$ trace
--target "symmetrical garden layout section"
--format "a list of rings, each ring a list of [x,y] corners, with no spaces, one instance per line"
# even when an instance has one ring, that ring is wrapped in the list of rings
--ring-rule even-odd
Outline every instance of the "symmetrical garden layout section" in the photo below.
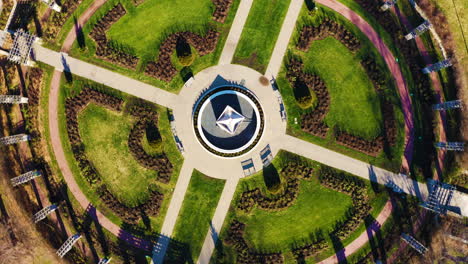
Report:
[[[81,207],[108,232],[137,249],[129,253],[132,257],[147,256],[155,263],[334,263],[355,252],[377,233],[399,204],[424,202],[427,209],[432,198],[459,215],[468,216],[468,196],[452,189],[444,200],[434,198],[437,183],[426,185],[407,176],[412,160],[414,137],[413,104],[408,87],[417,80],[405,80],[408,64],[397,60],[393,43],[381,30],[342,3],[347,1],[325,0],[310,1],[294,0],[159,0],[83,1],[83,9],[73,25],[66,22],[80,5],[79,1],[68,0],[62,5],[65,12],[52,14],[44,35],[45,42],[55,39],[64,40],[60,52],[37,42],[33,46],[34,60],[53,66],[47,108],[51,147],[68,188]]]

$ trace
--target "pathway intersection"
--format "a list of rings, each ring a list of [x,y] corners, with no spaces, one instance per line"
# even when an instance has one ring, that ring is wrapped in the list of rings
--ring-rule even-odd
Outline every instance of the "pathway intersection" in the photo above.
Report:
[[[184,146],[184,162],[161,231],[162,236],[155,247],[154,263],[162,263],[163,259],[179,213],[189,184],[192,172],[195,168],[208,176],[227,180],[224,187],[197,263],[209,263],[219,233],[221,229],[239,180],[245,176],[240,162],[251,158],[257,171],[262,170],[263,164],[259,153],[268,145],[274,157],[281,149],[289,151],[324,164],[353,174],[368,180],[382,184],[392,181],[407,193],[423,199],[427,198],[427,186],[408,178],[404,175],[393,173],[286,134],[286,123],[282,120],[277,96],[270,83],[265,86],[260,83],[261,74],[244,66],[230,64],[253,0],[242,0],[224,48],[218,65],[205,69],[196,75],[192,84],[185,88],[177,95],[119,74],[68,56],[64,53],[56,52],[37,45],[34,49],[35,59],[55,67],[49,100],[49,125],[53,148],[58,164],[71,191],[83,208],[88,208],[91,204],[79,188],[68,166],[60,139],[57,108],[61,73],[64,70],[154,103],[173,109],[177,133]],[[213,82],[241,83],[250,89],[258,99],[265,114],[265,130],[258,144],[246,154],[233,158],[221,158],[205,150],[198,141],[193,131],[192,118],[193,104],[198,98]],[[318,3],[325,5],[339,13],[356,25],[372,42],[385,60],[396,81],[399,90],[405,116],[405,130],[407,137],[407,150],[412,152],[412,124],[411,101],[401,72],[390,51],[370,25],[350,9],[338,2],[331,0],[317,0]],[[290,5],[267,69],[267,78],[275,78],[279,71],[298,17],[303,4],[303,0],[292,0]],[[450,205],[460,209],[462,215],[468,216],[468,197],[456,191]],[[117,236],[121,236],[123,231],[97,210],[94,217],[105,228]],[[366,242],[366,236],[361,236],[348,247],[351,253]],[[383,223],[391,210],[391,206],[387,206],[377,219]],[[146,249],[149,243],[133,237],[133,242]],[[79,20],[82,26],[93,12],[87,10],[85,18]],[[70,34],[66,41],[70,46],[75,36]],[[410,161],[403,158],[403,167],[407,167]],[[101,1],[91,7],[95,9],[105,1]]]

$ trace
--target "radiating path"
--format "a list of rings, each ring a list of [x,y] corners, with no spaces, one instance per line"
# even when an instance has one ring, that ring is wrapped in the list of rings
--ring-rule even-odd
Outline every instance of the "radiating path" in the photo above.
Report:
[[[202,264],[208,264],[214,251],[221,229],[230,207],[231,202],[234,196],[239,180],[239,178],[229,178],[226,182],[222,193],[215,212],[214,216],[210,224],[210,229],[209,227],[208,233],[204,241],[197,263]]]
[[[43,47],[39,45],[34,45],[34,51],[35,59],[52,66],[59,71],[68,71],[74,74],[108,86],[121,91],[148,101],[153,102],[166,107],[171,107],[174,103],[177,97],[177,95],[125,76],[123,75],[68,56],[64,53],[60,53]]]
[[[35,46],[35,58],[56,68],[52,80],[49,101],[49,126],[53,150],[60,168],[71,191],[82,207],[92,212],[91,215],[105,228],[118,237],[127,241],[137,247],[151,249],[151,243],[134,237],[114,224],[92,206],[79,188],[67,163],[61,143],[58,122],[58,101],[61,73],[65,68],[72,73],[146,100],[174,109],[177,123],[184,115],[179,109],[186,109],[182,105],[194,103],[184,101],[190,97],[183,92],[199,93],[204,87],[192,87],[181,91],[181,96],[177,95],[102,68],[41,47]],[[427,195],[427,187],[400,174],[393,173],[308,142],[286,135],[283,123],[277,123],[278,116],[268,114],[268,136],[261,139],[274,146],[272,152],[277,153],[279,149],[283,149],[372,181],[384,184],[390,179],[406,192],[424,199]],[[390,51],[369,24],[347,7],[333,0],[317,0],[317,2],[331,8],[351,21],[368,37],[382,55],[395,79],[399,90],[405,116],[406,153],[412,152],[412,128],[413,124],[411,104],[406,85],[398,65]],[[208,166],[220,170],[210,170],[209,175],[217,172],[226,174],[226,168],[222,166],[223,159],[218,159],[217,164],[199,163],[203,160],[198,154],[192,159],[186,157],[170,203],[162,229],[163,235],[155,248],[159,251],[155,256],[155,263],[161,263],[175,225],[194,168],[203,168]],[[199,263],[208,263],[213,252],[217,236],[221,229],[241,174],[240,164],[234,165],[231,160],[233,170],[227,173],[228,177],[199,257]],[[267,74],[277,76],[303,3],[303,0],[292,0],[267,69]],[[219,72],[233,73],[231,62],[252,4],[252,0],[242,0],[221,55],[220,64],[226,66]],[[462,215],[468,216],[468,208],[462,207],[468,204],[468,196],[455,192],[451,205],[460,208]],[[81,27],[105,0],[97,0],[77,21]],[[365,237],[361,236],[345,248],[347,254],[351,254],[366,242]],[[70,32],[62,49],[68,52],[77,34]],[[191,123],[177,125],[181,136],[192,130]],[[388,216],[390,207],[386,206],[377,219],[382,224]],[[261,97],[270,98],[268,87],[264,87],[256,93]],[[266,109],[279,115],[279,110],[268,100],[263,104],[269,104]],[[402,162],[405,169],[411,160],[409,155]],[[258,160],[258,149],[248,154]],[[187,146],[197,148],[198,143],[187,142]],[[247,79],[247,86],[254,83]],[[239,73],[244,71],[239,67]],[[205,152],[196,152],[201,155]]]
[[[163,236],[159,239],[156,246],[158,249],[158,253],[153,256],[153,263],[163,263],[163,261],[168,245],[171,241],[166,238],[171,237],[181,208],[183,203],[184,198],[187,191],[192,173],[195,167],[192,161],[186,158],[182,166],[168,209],[160,232]]]
[[[428,195],[428,189],[426,185],[410,178],[403,174],[397,174],[374,166],[364,162],[316,145],[292,136],[286,135],[279,142],[278,147],[316,161],[326,165],[352,174],[367,180],[384,185],[390,180],[397,185],[406,193],[417,197],[422,200],[426,199]],[[459,209],[462,216],[468,216],[468,195],[455,191],[452,199],[450,205]]]
[[[272,76],[276,77],[278,74],[282,65],[283,59],[286,52],[292,35],[296,28],[296,23],[300,13],[304,0],[292,0],[290,4],[280,32],[267,68],[266,74],[269,79]]]
[[[220,65],[226,64],[230,64],[232,60],[239,41],[250,10],[253,2],[253,0],[241,0],[229,33],[219,60]]]

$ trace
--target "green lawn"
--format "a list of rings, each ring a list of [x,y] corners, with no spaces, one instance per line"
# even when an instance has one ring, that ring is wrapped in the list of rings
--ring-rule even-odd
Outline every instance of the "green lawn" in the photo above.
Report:
[[[329,233],[337,222],[345,217],[346,210],[352,206],[351,196],[331,190],[319,184],[318,172],[323,165],[316,162],[285,151],[280,151],[271,164],[279,171],[292,162],[303,164],[317,169],[310,180],[300,180],[300,192],[294,204],[288,208],[274,212],[255,208],[250,212],[246,213],[237,209],[241,194],[245,191],[259,188],[263,194],[270,195],[265,184],[263,172],[259,172],[252,176],[241,179],[238,186],[228,214],[224,222],[220,237],[223,242],[226,237],[226,232],[233,220],[236,219],[245,224],[244,238],[250,247],[254,247],[259,252],[282,252],[286,263],[297,263],[291,252],[291,248],[298,247],[310,242],[316,234],[321,232],[330,247],[313,258],[307,259],[305,263],[315,263],[335,254]],[[369,214],[376,219],[388,199],[388,194],[379,187],[376,193],[368,181],[364,181],[372,209]],[[210,263],[235,263],[237,253],[233,247],[219,243]],[[348,245],[366,229],[364,222],[352,233],[341,241],[344,246]]]
[[[192,0],[146,0],[144,3],[135,8],[130,9],[130,12],[124,16],[111,27],[107,34],[110,39],[134,49],[139,57],[145,57],[146,54],[152,55],[164,37],[172,33],[184,30],[190,30],[196,32],[202,32],[206,30],[208,24],[211,20],[214,5],[211,0],[194,1]]]
[[[62,83],[59,98],[59,127],[61,135],[61,139],[67,161],[80,188],[93,205],[117,225],[122,225],[123,223],[120,218],[109,209],[106,206],[101,200],[96,191],[99,186],[95,185],[90,186],[81,173],[76,161],[73,156],[66,129],[66,124],[64,102],[67,97],[74,96],[84,87],[91,87],[112,95],[121,98],[128,104],[140,103],[139,100],[129,95],[73,75],[74,80],[71,84],[65,82],[65,78],[62,78]],[[166,212],[168,208],[183,160],[182,156],[178,150],[173,139],[169,121],[166,113],[167,109],[157,105],[147,104],[159,113],[159,119],[158,126],[162,139],[163,144],[152,152],[164,151],[174,167],[173,172],[169,184],[165,184],[153,182],[149,187],[147,181],[145,188],[137,187],[146,190],[149,188],[154,189],[164,194],[164,199],[162,203],[160,213],[155,217],[150,217],[151,223],[151,228],[149,229],[141,222],[138,226],[143,229],[147,235],[154,235],[160,231]],[[137,200],[142,200],[142,197],[148,197],[148,191],[139,193],[135,191],[127,193],[127,197],[122,197],[124,193],[119,193],[119,188],[130,190],[125,185],[131,185],[136,179],[140,179],[140,183],[145,181],[145,175],[141,178],[142,175],[121,175],[115,178],[110,175],[100,176],[105,180],[112,179],[126,181],[123,179],[131,179],[121,184],[124,186],[108,186],[114,195],[122,198],[137,197]],[[109,127],[114,126],[125,129],[127,120],[130,127],[133,123],[126,113],[117,113],[109,111],[95,105],[94,107],[99,109],[98,112],[104,112],[104,115],[94,117],[94,114],[91,114],[94,120],[105,118],[122,123],[109,124]],[[129,158],[123,162],[128,164],[124,167],[129,167],[134,160],[127,148],[124,153],[117,154]],[[128,132],[125,134],[120,131],[118,136],[126,141],[119,146],[126,146],[128,136]],[[108,159],[104,167],[108,167],[116,163],[111,159]],[[94,157],[89,160],[95,164],[99,161],[100,157]],[[103,141],[111,142],[115,139],[110,138],[106,139],[102,138]],[[80,132],[87,129],[80,124]],[[145,171],[145,169],[138,164],[140,170]],[[89,148],[88,146],[85,152],[89,155]],[[147,144],[144,149],[149,150]],[[82,114],[86,114],[86,108]],[[91,103],[88,107],[93,107]],[[92,136],[93,139],[98,136]]]
[[[256,208],[249,215],[242,217],[238,217],[240,221],[246,224],[245,237],[256,250],[267,249],[280,249],[285,250],[289,249],[291,245],[291,241],[297,241],[308,240],[311,233],[318,230],[326,231],[331,229],[336,222],[344,217],[346,211],[352,204],[351,197],[346,195],[326,188],[320,185],[317,178],[310,181],[301,181],[300,186],[300,193],[295,203],[290,207],[285,210],[276,212],[268,212],[264,210]]]
[[[196,1],[180,0],[147,0],[136,8],[131,0],[108,0],[91,18],[88,23],[83,26],[85,48],[80,48],[76,40],[69,54],[74,57],[117,72],[138,80],[178,94],[184,83],[181,74],[177,74],[172,81],[168,83],[146,75],[144,71],[148,62],[157,60],[160,45],[170,33],[182,31],[191,31],[203,36],[208,29],[217,30],[220,34],[218,44],[214,52],[201,57],[195,52],[195,59],[193,63],[187,70],[191,71],[194,75],[204,69],[217,64],[240,1],[234,0],[225,23],[221,24],[212,20],[212,14],[214,10],[214,5],[211,0]],[[114,24],[107,33],[113,45],[119,46],[141,58],[135,70],[125,68],[96,57],[96,43],[88,36],[96,22],[118,3],[122,4],[128,13]],[[180,71],[183,67],[176,58],[175,52],[172,61],[176,69]]]
[[[156,171],[147,169],[141,166],[133,157],[129,151],[127,143],[129,135],[135,121],[133,117],[127,114],[118,113],[93,104],[89,104],[79,117],[79,128],[88,158],[92,161],[103,181],[117,198],[128,205],[136,205],[145,201],[148,197],[148,185],[155,182],[158,173]]]
[[[225,181],[208,177],[195,170],[192,175],[188,189],[184,199],[183,204],[176,223],[173,236],[179,241],[187,244],[190,249],[192,260],[196,262],[203,244],[205,238],[209,230],[210,224],[223,189]]]
[[[346,47],[333,37],[329,37],[325,39],[313,42],[308,52],[303,55],[305,71],[319,75],[324,81],[330,94],[331,102],[330,109],[325,118],[325,123],[330,127],[336,126],[348,132],[368,139],[372,139],[378,136],[381,132],[382,115],[381,115],[379,99],[375,90],[365,71],[360,64],[360,58],[349,51]]]
[[[272,53],[291,0],[255,0],[252,5],[247,21],[244,28],[233,59],[234,63],[242,64],[250,67],[264,74]]]
[[[288,125],[287,130],[289,134],[375,165],[393,171],[400,170],[404,139],[404,120],[399,97],[392,77],[383,59],[369,40],[359,29],[344,18],[328,8],[319,5],[317,10],[310,13],[305,5],[302,9],[296,26],[299,30],[304,25],[319,25],[322,19],[326,17],[334,20],[343,25],[361,41],[361,49],[354,53],[350,52],[347,48],[338,41],[330,37],[323,40],[313,42],[308,52],[297,51],[296,44],[300,33],[297,29],[293,34],[285,60],[292,57],[299,57],[304,63],[304,68],[306,72],[319,75],[326,83],[331,99],[330,109],[324,120],[331,129],[325,138],[317,137],[302,131],[300,123],[302,114],[312,110],[316,105],[315,101],[309,109],[302,109],[298,103],[290,83],[286,78],[286,69],[284,63],[277,79],[278,86],[283,97],[288,117]],[[372,140],[377,136],[382,134],[383,121],[380,106],[381,99],[374,89],[365,71],[360,64],[361,60],[368,57],[372,58],[386,77],[386,87],[380,96],[393,103],[398,132],[396,145],[382,152],[376,157],[370,156],[363,153],[336,143],[333,134],[335,128],[344,130],[354,135]]]

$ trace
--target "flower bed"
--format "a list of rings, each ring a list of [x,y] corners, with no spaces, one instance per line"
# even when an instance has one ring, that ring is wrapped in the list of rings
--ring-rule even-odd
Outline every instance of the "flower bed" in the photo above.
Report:
[[[158,120],[158,116],[156,112],[150,110],[145,108],[136,106],[130,110],[130,114],[135,117],[137,121],[135,125],[131,131],[128,142],[128,146],[133,157],[145,168],[158,171],[158,181],[165,183],[169,183],[170,177],[172,173],[173,166],[167,157],[164,153],[158,156],[154,156],[147,154],[143,147],[142,142],[143,136],[144,138],[146,128],[151,124],[157,124]]]
[[[131,69],[135,69],[137,65],[139,60],[137,57],[111,47],[106,35],[106,31],[116,22],[122,17],[126,14],[126,10],[121,3],[119,3],[105,14],[94,26],[89,36],[95,41],[97,45],[96,52],[96,56],[108,61],[112,63],[116,63],[120,65]]]
[[[319,180],[321,185],[329,189],[349,195],[352,199],[352,207],[346,212],[346,219],[335,224],[335,228],[331,231],[330,235],[338,239],[342,240],[346,238],[359,227],[366,217],[370,214],[371,208],[367,191],[366,184],[361,180],[325,166],[322,166],[319,172]],[[314,169],[307,164],[290,162],[281,171],[283,178],[287,179],[285,191],[280,195],[272,197],[268,197],[262,194],[258,188],[242,192],[237,209],[248,214],[255,205],[264,210],[283,210],[295,203],[299,190],[299,181],[302,179],[310,179],[314,173]],[[244,238],[244,233],[245,225],[237,220],[233,220],[227,232],[227,236],[224,242],[232,247],[237,251],[237,263],[283,263],[283,252],[277,252],[265,254],[257,252],[247,244]],[[299,261],[313,256],[329,247],[328,243],[322,235],[317,235],[313,242],[302,245],[295,245],[292,249],[293,256]]]
[[[162,80],[166,82],[170,82],[178,72],[171,60],[172,55],[175,51],[178,40],[181,38],[185,41],[193,46],[197,50],[199,55],[203,56],[214,51],[219,40],[220,33],[214,30],[210,30],[204,37],[191,32],[181,32],[172,34],[161,44],[157,61],[148,63],[145,70],[145,74],[158,79]]]
[[[122,203],[114,196],[110,192],[107,187],[101,180],[99,174],[93,165],[88,159],[85,152],[83,143],[79,132],[78,115],[90,102],[111,110],[121,112],[124,101],[115,97],[85,87],[77,96],[66,99],[65,106],[65,111],[67,122],[67,132],[75,159],[84,178],[92,185],[99,185],[97,191],[105,205],[125,221],[129,223],[136,224],[143,214],[154,216],[158,214],[164,197],[161,193],[154,191],[151,192],[150,197],[146,202],[135,207],[129,207]],[[129,138],[129,145],[130,149],[136,149],[141,148],[141,139],[148,122],[157,121],[157,113],[152,113],[148,110],[135,107],[134,111],[140,112],[139,114],[133,113],[133,115],[139,117],[133,130]],[[172,171],[172,165],[164,154],[159,157],[154,157],[150,156],[141,149],[142,153],[138,152],[138,155],[143,155],[144,158],[137,159],[141,164],[145,164],[152,169],[159,171],[160,181],[168,182]]]
[[[316,94],[317,100],[317,105],[314,110],[301,116],[301,129],[306,132],[325,139],[329,128],[323,121],[330,108],[330,97],[325,84],[318,76],[308,74],[303,72],[303,63],[296,59],[291,59],[287,67],[287,77],[292,86],[304,85]],[[383,150],[385,145],[395,145],[397,136],[396,121],[395,121],[393,105],[382,98],[381,109],[384,119],[384,135],[378,137],[372,140],[367,140],[361,137],[353,135],[345,131],[337,130],[334,135],[337,143],[375,157]],[[302,28],[296,48],[307,53],[313,41],[323,39],[330,36],[334,37],[350,50],[355,53],[362,46],[357,38],[343,26],[332,20],[326,17],[318,27],[306,26]],[[371,80],[377,93],[383,98],[382,92],[386,84],[386,79],[383,73],[379,70],[375,61],[370,58],[366,58],[361,63],[367,74]]]
[[[316,40],[320,40],[324,39],[329,36],[333,37],[339,41],[351,51],[354,52],[360,49],[361,47],[360,41],[349,31],[342,25],[328,18],[324,18],[324,19],[320,25],[316,27],[310,26],[304,26],[301,31],[297,46],[299,50],[305,51],[309,50],[311,43]]]

